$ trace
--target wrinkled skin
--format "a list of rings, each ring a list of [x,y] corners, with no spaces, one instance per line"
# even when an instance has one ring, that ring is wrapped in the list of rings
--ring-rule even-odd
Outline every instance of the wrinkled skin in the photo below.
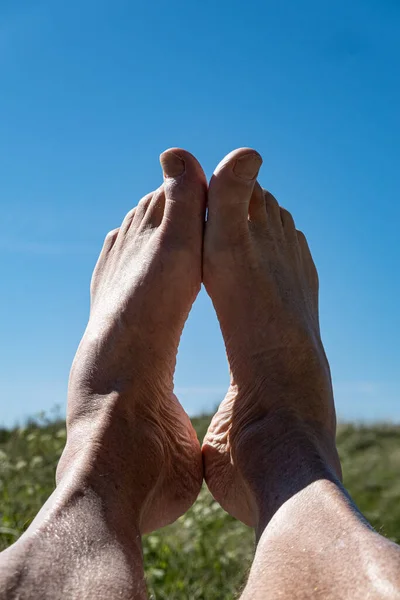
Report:
[[[139,515],[140,532],[147,532],[172,522],[191,506],[198,494],[202,480],[202,464],[199,443],[188,417],[173,393],[173,379],[177,350],[183,326],[201,285],[201,254],[206,195],[206,180],[200,165],[190,154],[182,150],[164,152],[162,161],[166,175],[162,186],[142,199],[126,217],[119,229],[110,232],[106,239],[92,278],[90,319],[73,364],[69,388],[67,445],[58,467],[57,478],[60,482],[72,468],[76,474],[76,460],[80,463],[79,477],[93,479],[107,471],[110,490],[110,478]],[[180,167],[185,168],[185,172],[174,177]]]
[[[321,342],[318,319],[318,278],[305,238],[294,226],[293,218],[255,181],[262,160],[254,150],[240,149],[228,155],[216,169],[208,191],[209,211],[202,254],[207,183],[200,165],[187,151],[177,149],[163,153],[164,184],[129,213],[120,228],[108,234],[93,276],[90,319],[71,370],[67,422],[67,443],[57,471],[57,488],[19,541],[0,555],[0,600],[84,598],[104,599],[119,598],[146,600],[141,534],[176,520],[194,501],[202,483],[202,459],[199,444],[188,418],[172,392],[177,348],[184,323],[203,280],[215,306],[225,341],[231,372],[231,386],[211,424],[202,448],[207,484],[217,500],[230,513],[256,529],[257,550],[242,600],[305,600],[312,597],[327,600],[400,599],[400,549],[371,529],[340,484],[341,473],[335,445],[335,416],[329,368]]]
[[[320,337],[318,310],[318,276],[304,235],[296,229],[291,213],[280,207],[273,195],[261,188],[256,179],[262,160],[257,153],[248,149],[239,149],[226,157],[216,169],[209,185],[209,211],[205,238],[204,261],[204,283],[214,305],[224,337],[231,374],[230,388],[211,424],[203,445],[206,481],[212,493],[226,510],[249,525],[255,526],[260,518],[260,502],[268,493],[268,473],[272,475],[277,463],[283,465],[289,456],[288,439],[299,443],[305,454],[314,453],[329,464],[334,476],[341,477],[340,466],[335,445],[336,422],[329,367]]]

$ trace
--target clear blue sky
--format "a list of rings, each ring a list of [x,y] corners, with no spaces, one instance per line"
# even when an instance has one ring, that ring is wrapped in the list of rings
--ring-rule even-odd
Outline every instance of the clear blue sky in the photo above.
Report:
[[[254,147],[265,157],[260,179],[294,215],[297,224],[307,235],[320,273],[322,332],[333,374],[339,415],[346,419],[400,419],[399,280],[400,158],[400,6],[397,0],[272,1],[266,0],[203,2],[108,0],[1,0],[0,5],[0,175],[1,231],[0,360],[1,405],[0,422],[9,424],[59,403],[64,407],[69,367],[88,316],[90,275],[106,232],[119,225],[126,212],[162,181],[157,155],[169,146],[182,146],[197,155],[208,176],[225,153],[244,145]],[[187,323],[179,353],[176,386],[184,407],[192,414],[213,408],[222,397],[228,381],[227,366],[219,328],[206,294],[202,292]]]

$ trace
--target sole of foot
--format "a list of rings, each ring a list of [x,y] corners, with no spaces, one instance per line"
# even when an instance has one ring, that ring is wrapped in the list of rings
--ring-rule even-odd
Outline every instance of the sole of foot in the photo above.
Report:
[[[101,493],[113,495],[116,488],[120,499],[124,497],[137,513],[141,534],[171,523],[190,507],[198,495],[202,481],[202,459],[198,440],[188,417],[173,393],[173,379],[177,350],[183,326],[201,285],[202,250],[207,183],[198,161],[185,150],[174,148],[163,153],[160,158],[165,180],[160,188],[144,197],[126,216],[121,226],[108,234],[93,274],[91,289],[91,308],[89,322],[73,364],[70,377],[67,424],[68,430],[67,444],[59,465],[57,476],[59,481],[79,466],[80,480],[97,486],[106,472]]]
[[[261,156],[250,148],[241,148],[228,155],[218,166],[209,184],[208,209],[204,246],[203,279],[216,311],[225,342],[231,375],[231,385],[227,395],[213,419],[203,444],[205,476],[210,491],[227,511],[247,524],[254,526],[259,518],[261,499],[276,494],[276,477],[289,467],[291,457],[303,454],[315,456],[340,478],[340,467],[335,445],[336,422],[329,367],[320,336],[318,309],[318,275],[304,234],[297,230],[290,212],[279,206],[276,199],[259,185],[257,178],[262,162]]]

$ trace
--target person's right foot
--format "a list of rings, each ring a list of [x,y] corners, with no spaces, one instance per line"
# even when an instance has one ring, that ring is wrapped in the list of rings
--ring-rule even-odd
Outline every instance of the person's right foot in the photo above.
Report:
[[[284,472],[291,478],[291,465],[301,469],[309,458],[320,465],[319,470],[329,477],[342,477],[335,442],[336,422],[329,367],[320,337],[318,310],[318,276],[304,235],[296,229],[291,214],[279,206],[275,198],[260,187],[256,180],[263,159],[255,151],[243,148],[233,152],[222,161],[214,173],[209,186],[208,220],[206,227],[203,266],[203,280],[217,312],[225,342],[231,373],[231,386],[211,424],[203,445],[205,476],[210,491],[227,511],[249,525],[255,525],[261,517],[259,500],[269,495],[269,511],[272,515],[287,493],[281,491],[276,481]]]

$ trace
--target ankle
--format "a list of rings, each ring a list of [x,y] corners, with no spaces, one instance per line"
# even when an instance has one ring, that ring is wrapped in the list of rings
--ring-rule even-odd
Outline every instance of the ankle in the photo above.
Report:
[[[339,482],[342,476],[340,463],[332,431],[327,431],[319,424],[301,419],[291,410],[282,408],[244,427],[232,428],[230,439],[233,460],[255,501],[257,522],[265,526],[280,507],[290,498],[315,481],[324,480]]]
[[[301,445],[296,443],[279,448],[279,456],[271,456],[271,463],[266,475],[264,485],[258,487],[256,496],[257,514],[258,518],[256,528],[257,538],[283,506],[305,490],[319,482],[325,482],[336,486],[341,484],[339,478],[326,459],[321,454],[318,448],[310,444],[309,446],[302,440]]]
[[[335,528],[347,530],[347,534],[359,539],[361,535],[369,536],[374,531],[353,503],[348,493],[339,481],[334,478],[327,472],[321,474],[310,480],[308,484],[304,480],[302,485],[286,499],[269,519],[260,519],[256,529],[256,534],[258,542],[262,538],[263,544],[266,540],[285,544],[286,535],[292,539],[292,543],[300,540],[303,552],[306,540],[310,539],[307,533],[311,528],[318,536],[327,538],[331,533],[335,538]],[[312,542],[309,549],[312,550],[314,542]],[[292,534],[296,529],[296,536]]]
[[[151,485],[141,485],[141,477],[144,473],[138,466],[137,458],[132,451],[132,439],[129,448],[123,431],[110,432],[94,421],[88,429],[86,423],[76,422],[68,431],[67,442],[57,467],[56,475],[57,489],[68,503],[70,497],[96,497],[107,509],[107,514],[112,518],[116,517],[118,521],[125,518],[130,526],[139,525],[142,508],[146,501],[146,494]]]
[[[61,460],[57,472],[57,486],[55,492],[56,500],[53,504],[57,513],[60,507],[60,515],[68,512],[76,506],[82,511],[97,513],[112,530],[123,532],[128,531],[139,535],[140,529],[140,518],[145,499],[134,493],[134,484],[127,485],[127,477],[123,470],[120,477],[116,465],[112,468],[104,461],[100,462],[92,453],[88,452],[63,467]],[[121,470],[126,468],[121,466]]]

